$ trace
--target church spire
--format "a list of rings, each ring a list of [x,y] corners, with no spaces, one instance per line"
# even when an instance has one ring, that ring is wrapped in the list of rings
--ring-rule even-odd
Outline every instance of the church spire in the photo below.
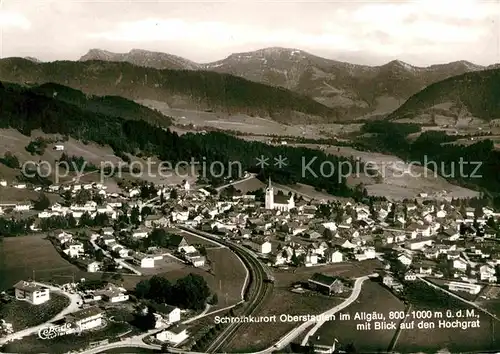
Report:
[[[272,188],[271,179],[271,178],[269,175],[268,188],[271,189]]]

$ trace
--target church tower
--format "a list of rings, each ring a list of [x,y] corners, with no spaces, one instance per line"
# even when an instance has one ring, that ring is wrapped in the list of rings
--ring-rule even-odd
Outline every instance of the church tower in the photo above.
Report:
[[[271,179],[269,176],[269,182],[265,192],[265,209],[274,209],[274,190],[271,183]]]

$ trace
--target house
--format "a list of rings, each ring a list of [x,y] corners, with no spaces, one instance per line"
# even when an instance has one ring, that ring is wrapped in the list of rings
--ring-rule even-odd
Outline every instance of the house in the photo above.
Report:
[[[408,266],[411,265],[412,261],[412,259],[406,255],[404,254],[403,254],[398,257],[399,262],[401,262],[404,266]]]
[[[95,262],[88,263],[87,266],[87,272],[91,273],[96,272],[98,272],[101,268],[102,264],[101,262],[93,261]]]
[[[455,269],[457,269],[465,272],[466,271],[468,266],[468,262],[461,258],[458,258],[453,260],[452,267]]]
[[[65,243],[66,247],[63,251],[65,254],[72,258],[77,258],[81,256],[84,252],[84,245],[80,242],[73,242],[71,243]]]
[[[186,253],[185,256],[186,260],[191,263],[194,267],[203,267],[205,264],[205,257],[201,256],[199,252],[195,251],[195,252]]]
[[[103,300],[113,303],[116,303],[126,301],[129,299],[129,295],[125,293],[124,289],[121,289],[117,287],[112,284],[110,284],[104,289],[96,292],[97,295],[101,295]]]
[[[271,243],[268,241],[261,239],[250,241],[246,244],[253,250],[258,253],[265,254],[271,253],[272,247]]]
[[[145,220],[145,226],[148,228],[158,228],[167,227],[171,224],[170,223],[169,219],[162,215],[148,215]]]
[[[132,236],[132,237],[137,238],[144,238],[148,236],[149,230],[144,228],[138,228],[137,230],[133,231]]]
[[[189,335],[187,331],[187,327],[184,325],[177,325],[177,326],[169,328],[156,334],[156,339],[161,342],[167,342],[174,345],[174,346],[178,345],[187,339]]]
[[[103,323],[103,312],[99,308],[94,306],[74,312],[70,314],[66,315],[66,322],[72,324],[82,331],[93,329],[102,325]]]
[[[168,324],[171,324],[179,322],[181,317],[181,310],[177,307],[166,304],[153,304],[155,311],[161,314]]]
[[[114,233],[114,229],[110,227],[106,227],[102,229],[103,236],[104,235],[109,236],[112,236]]]
[[[343,262],[343,254],[339,251],[333,251],[335,252],[331,252],[327,257],[327,262],[332,263],[338,263]]]
[[[316,265],[318,262],[318,256],[313,250],[309,250],[305,258],[305,266],[307,266]]]
[[[332,344],[324,344],[327,343],[326,341],[321,339],[320,336],[317,336],[309,340],[308,344],[313,348],[313,352],[316,353],[327,354],[331,354],[335,352],[338,341],[336,338],[331,342],[330,343]]]
[[[33,282],[20,281],[14,285],[16,299],[26,301],[34,305],[42,304],[50,300],[50,293],[49,289],[39,285]]]
[[[453,282],[455,281],[448,283],[448,287],[450,291],[455,291],[466,292],[470,294],[476,295],[477,294],[481,291],[482,287],[480,284],[469,283],[461,282]]]
[[[14,211],[22,212],[23,211],[29,211],[31,209],[32,205],[31,203],[17,203],[14,208]]]
[[[154,258],[151,256],[145,254],[139,253],[135,253],[132,258],[133,263],[138,265],[142,268],[154,268],[155,262]]]
[[[172,248],[176,248],[178,252],[182,252],[183,248],[189,246],[188,242],[186,240],[183,236],[176,234],[170,234],[169,236],[168,243],[168,247]]]
[[[319,273],[315,273],[309,280],[308,278],[308,283],[311,288],[312,289],[329,294],[336,293],[342,293],[344,290],[344,286],[341,280],[337,278],[329,276]]]

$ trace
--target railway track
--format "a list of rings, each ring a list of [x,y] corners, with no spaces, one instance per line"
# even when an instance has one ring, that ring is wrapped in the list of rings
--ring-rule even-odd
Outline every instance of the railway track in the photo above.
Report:
[[[250,280],[245,291],[245,300],[247,304],[246,308],[240,316],[251,316],[259,309],[263,301],[272,290],[273,284],[268,281],[273,279],[268,269],[248,250],[242,246],[231,242],[222,240],[220,237],[198,230],[182,227],[178,228],[195,233],[208,238],[214,239],[228,247],[239,256],[248,267],[250,271]],[[213,353],[220,352],[219,349],[225,345],[229,344],[234,337],[238,330],[244,323],[230,323],[223,331],[212,343],[207,349],[206,353]]]

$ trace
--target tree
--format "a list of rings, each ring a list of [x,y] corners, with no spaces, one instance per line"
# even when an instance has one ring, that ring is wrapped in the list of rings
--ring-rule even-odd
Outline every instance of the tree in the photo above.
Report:
[[[136,284],[135,291],[135,295],[139,298],[147,298],[149,295],[151,287],[150,284],[149,280],[142,280]]]
[[[4,158],[0,158],[0,163],[2,163],[8,167],[15,169],[19,169],[20,168],[20,164],[18,158],[9,151],[8,151],[4,154]]]
[[[140,212],[138,207],[137,206],[133,208],[132,207],[130,218],[130,222],[135,225],[139,225],[140,223]]]
[[[96,260],[96,261],[101,262],[104,260],[105,256],[102,250],[103,249],[97,249],[94,255],[94,256]]]
[[[42,211],[48,209],[50,205],[50,201],[47,196],[44,193],[40,193],[39,197],[34,203],[34,209],[40,211]]]
[[[172,189],[170,193],[170,198],[175,200],[176,199],[178,198],[178,193],[176,189]]]
[[[346,345],[345,349],[345,353],[348,354],[357,354],[358,352],[355,347],[353,343],[350,343]]]
[[[218,297],[216,293],[214,293],[210,299],[209,304],[212,305],[217,305],[218,303]]]
[[[75,198],[75,202],[80,205],[83,205],[88,202],[92,200],[92,196],[89,190],[82,189],[76,194]]]

